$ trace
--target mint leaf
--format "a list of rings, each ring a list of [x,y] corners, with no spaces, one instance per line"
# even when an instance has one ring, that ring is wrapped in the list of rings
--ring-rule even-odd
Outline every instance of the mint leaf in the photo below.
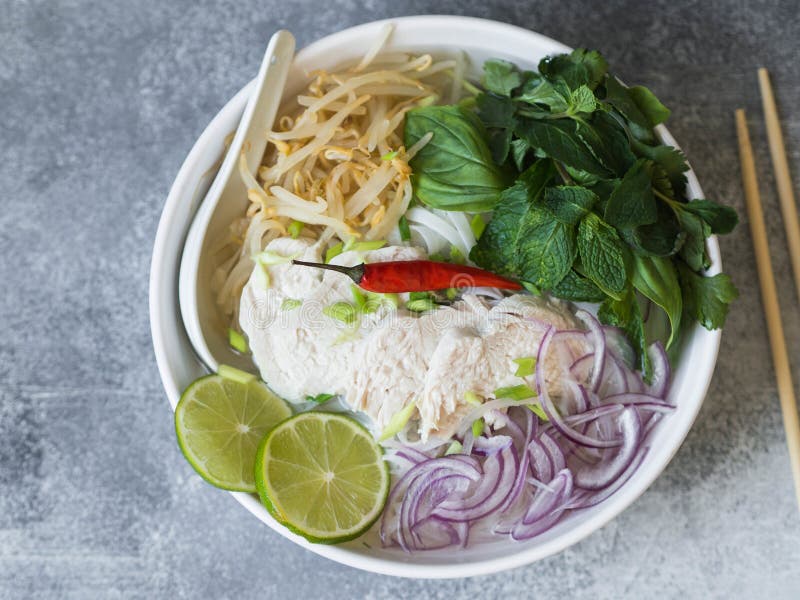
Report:
[[[570,88],[574,90],[586,84],[592,91],[601,83],[609,67],[599,52],[582,49],[577,49],[568,54],[564,54],[546,57],[540,61],[538,71],[551,82],[562,78]]]
[[[433,136],[429,143],[422,148],[409,163],[413,171],[412,180],[416,197],[427,206],[448,210],[482,211],[491,209],[496,203],[500,193],[506,186],[506,176],[494,162],[486,138],[486,132],[478,117],[473,113],[458,106],[428,106],[409,111],[405,123],[405,146],[410,147],[426,134],[432,132]]]
[[[731,281],[729,276],[720,273],[712,277],[705,277],[694,272],[684,263],[678,262],[679,275],[682,286],[684,304],[688,312],[707,329],[711,330],[723,327],[729,308],[729,304],[738,297],[738,291]]]
[[[643,86],[633,86],[628,89],[629,96],[644,115],[652,127],[667,120],[671,113],[671,111],[665,107],[649,89]]]
[[[638,291],[663,309],[669,318],[671,333],[665,347],[669,348],[676,338],[679,331],[683,306],[681,290],[672,260],[659,257],[649,257],[635,256],[632,277],[632,283]]]
[[[560,298],[578,302],[601,302],[607,297],[605,293],[592,282],[572,269],[566,275],[557,285],[550,290],[552,294]]]
[[[614,228],[609,225],[593,213],[589,213],[581,220],[578,230],[577,244],[582,266],[586,276],[607,294],[619,299],[627,286],[630,254]]]
[[[521,75],[516,66],[509,62],[503,60],[493,59],[485,62],[483,66],[484,71],[483,82],[486,89],[497,94],[502,95],[509,96],[514,89],[522,84],[522,80]]]
[[[693,200],[681,206],[685,209],[689,211],[703,219],[709,226],[712,233],[717,234],[726,234],[731,232],[735,228],[738,223],[738,216],[736,212],[733,208],[708,200],[699,200]]]
[[[639,254],[653,256],[671,256],[677,253],[683,246],[687,236],[674,212],[664,202],[657,202],[657,218],[654,223],[640,226],[634,229],[621,229],[620,234],[631,247]]]
[[[646,381],[650,380],[652,367],[645,348],[647,348],[642,315],[637,301],[633,291],[629,291],[619,300],[610,298],[603,302],[598,311],[598,317],[601,322],[607,325],[618,327],[624,330],[629,340],[633,343],[637,356],[637,367],[641,370]]]
[[[520,172],[524,170],[524,165],[526,156],[530,147],[526,141],[521,139],[514,139],[510,144],[510,153],[517,169]]]
[[[587,85],[582,85],[570,93],[570,105],[568,110],[570,114],[587,113],[591,113],[596,109],[597,105],[596,99],[591,89]]]
[[[515,134],[527,142],[531,147],[540,149],[547,155],[571,167],[602,177],[609,177],[609,171],[600,164],[578,134],[577,129],[578,123],[570,119],[562,119],[547,121],[539,121],[528,118],[520,119],[515,129]]]
[[[618,229],[627,229],[649,224],[656,222],[658,216],[655,198],[653,194],[650,174],[647,160],[639,159],[626,173],[611,195],[605,208],[604,219],[610,224]]]
[[[542,203],[559,221],[568,226],[574,226],[587,214],[598,200],[597,196],[592,191],[580,186],[559,186],[546,188]]]
[[[535,204],[530,206],[523,220],[519,235],[520,242],[516,248],[520,278],[531,283],[541,289],[550,289],[559,283],[565,276],[573,264],[576,254],[574,227],[570,227],[555,219],[549,210]]]
[[[505,275],[518,275],[517,268],[519,261],[517,249],[521,242],[522,224],[532,204],[540,199],[545,187],[556,174],[551,160],[544,159],[536,162],[524,172],[513,186],[503,191],[493,212],[492,217],[475,245],[470,252],[470,260],[483,268]]]

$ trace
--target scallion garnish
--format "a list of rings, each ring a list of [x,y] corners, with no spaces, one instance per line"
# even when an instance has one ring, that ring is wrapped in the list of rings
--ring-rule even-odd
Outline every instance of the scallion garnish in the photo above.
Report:
[[[355,306],[347,302],[343,302],[334,303],[323,308],[322,313],[329,317],[340,321],[348,325],[355,323],[358,317],[358,312]]]
[[[331,399],[336,395],[334,394],[325,393],[321,393],[313,397],[309,395],[304,398],[308,402],[312,402],[320,404],[326,402]]]
[[[290,298],[285,298],[281,304],[280,310],[285,311],[290,311],[295,309],[301,306],[303,302],[302,300]]]
[[[473,422],[471,430],[474,437],[477,438],[483,433],[485,424],[483,419],[478,419]]]
[[[249,349],[247,340],[241,333],[229,327],[228,332],[229,345],[234,349],[241,353],[247,353]]]
[[[401,410],[394,414],[381,434],[379,441],[384,441],[392,437],[401,431],[407,424],[416,407],[415,403],[411,402]]]
[[[325,263],[330,263],[332,259],[342,253],[343,251],[344,244],[341,242],[327,249],[325,256]]]
[[[293,239],[297,239],[302,231],[304,227],[304,223],[300,221],[294,220],[289,225],[286,230]]]
[[[482,400],[475,392],[471,391],[464,392],[464,400],[468,403],[473,405],[478,406],[482,404]]]
[[[463,448],[462,444],[456,440],[450,444],[445,452],[445,456],[461,453]]]
[[[520,377],[526,377],[532,375],[535,371],[536,361],[536,357],[520,357],[522,358],[513,359],[513,362],[519,365],[515,373],[515,376]]]
[[[217,371],[218,375],[224,378],[245,385],[257,379],[256,376],[252,374],[228,365],[220,364]]]
[[[514,386],[497,388],[494,392],[495,397],[499,399],[501,398],[517,400],[523,400],[538,396],[537,395],[536,391],[526,385],[522,384]]]
[[[475,214],[470,222],[470,227],[474,236],[475,236],[476,240],[479,239],[486,227],[486,223],[485,222],[480,214]]]

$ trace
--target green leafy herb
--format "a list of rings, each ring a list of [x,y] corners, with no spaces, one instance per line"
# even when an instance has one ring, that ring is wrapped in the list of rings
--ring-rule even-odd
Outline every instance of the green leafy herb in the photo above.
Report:
[[[644,225],[648,225],[656,222],[658,217],[656,201],[652,189],[651,176],[648,170],[648,161],[640,158],[627,172],[612,193],[606,205],[604,217],[607,223],[619,229],[630,229]]]
[[[507,61],[494,59],[484,62],[484,75],[483,82],[486,89],[501,95],[508,95],[517,87],[522,83],[521,76],[516,66]]]
[[[683,263],[678,261],[678,271],[682,286],[683,301],[689,314],[703,325],[706,329],[718,329],[723,325],[729,309],[729,304],[738,297],[738,292],[728,276],[720,273],[711,277],[705,277],[696,273]]]
[[[405,146],[410,147],[429,132],[433,134],[432,139],[414,157],[409,163],[413,171],[412,180],[416,197],[426,205],[439,209],[483,211],[492,209],[507,183],[507,176],[493,161],[487,141],[487,135],[483,125],[475,114],[459,106],[431,106],[412,110],[407,114],[405,124]]]
[[[577,244],[584,274],[609,296],[619,299],[627,287],[630,258],[630,252],[621,239],[615,229],[606,223],[594,213],[590,213],[581,220],[578,230],[578,237]]]
[[[606,294],[595,284],[572,269],[566,275],[551,291],[557,297],[573,301],[594,302],[601,302],[606,298]]]
[[[636,255],[632,281],[636,290],[663,309],[669,318],[671,331],[666,345],[668,349],[678,334],[683,310],[683,305],[680,285],[677,277],[677,273],[672,261],[665,258],[640,256]]]
[[[646,380],[650,379],[652,367],[646,350],[647,344],[645,335],[643,318],[634,291],[630,291],[620,299],[609,298],[602,303],[598,311],[598,318],[605,324],[618,327],[624,330],[629,340],[633,343],[637,356],[637,366]]]
[[[599,52],[582,49],[577,49],[568,54],[564,54],[546,57],[539,64],[539,72],[550,81],[561,79],[573,90],[585,85],[593,90],[602,82],[608,69],[608,65]]]
[[[560,222],[568,226],[574,226],[586,215],[598,201],[596,194],[586,188],[579,186],[559,186],[547,188],[544,193],[543,204],[553,215]]]

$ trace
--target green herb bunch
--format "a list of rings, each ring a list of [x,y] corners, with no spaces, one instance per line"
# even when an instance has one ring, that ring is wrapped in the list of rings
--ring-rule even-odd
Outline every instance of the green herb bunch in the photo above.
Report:
[[[423,107],[411,111],[406,117],[405,144],[409,147],[430,131],[434,137],[410,162],[416,199],[433,208],[475,212],[492,211],[492,217],[469,256],[479,266],[522,281],[534,292],[548,291],[559,298],[600,303],[599,319],[624,330],[638,352],[640,369],[649,374],[644,320],[640,307],[647,298],[668,316],[669,332],[664,338],[668,348],[677,341],[683,323],[694,319],[710,330],[721,327],[737,291],[727,275],[705,276],[703,272],[711,264],[704,241],[709,235],[729,233],[739,221],[734,210],[710,200],[686,198],[686,159],[678,149],[660,143],[653,129],[671,113],[645,86],[627,87],[609,73],[606,62],[597,51],[577,50],[541,60],[537,72],[521,70],[507,61],[491,60],[484,64],[483,91],[457,105]]]

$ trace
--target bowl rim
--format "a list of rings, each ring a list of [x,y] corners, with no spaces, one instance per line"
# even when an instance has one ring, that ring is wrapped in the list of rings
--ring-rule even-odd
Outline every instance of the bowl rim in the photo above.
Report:
[[[251,494],[230,492],[234,498],[261,521],[278,533],[312,552],[346,565],[376,573],[394,576],[437,579],[484,575],[526,565],[566,549],[604,526],[632,504],[664,470],[680,447],[694,422],[710,386],[720,345],[721,330],[703,331],[703,352],[694,368],[707,375],[694,387],[696,401],[684,409],[683,428],[675,438],[675,443],[648,472],[646,476],[626,482],[592,517],[551,539],[531,547],[520,546],[517,551],[501,556],[464,562],[425,564],[357,553],[344,546],[330,546],[314,544],[280,526]],[[252,80],[238,91],[211,120],[188,153],[171,187],[158,224],[150,267],[149,309],[154,350],[161,379],[173,410],[180,397],[181,390],[164,341],[167,334],[162,320],[166,312],[178,310],[178,306],[165,306],[162,300],[172,286],[177,299],[177,274],[172,284],[165,282],[165,271],[173,267],[162,259],[174,235],[175,221],[181,202],[198,184],[196,179],[201,160],[211,146],[229,132],[221,130],[222,122],[237,117],[243,109],[253,85]],[[569,48],[550,38],[516,26],[480,18],[440,15],[393,18],[370,22],[342,30],[321,38],[298,52],[298,57],[336,47],[346,40],[367,33],[374,35],[387,22],[399,27],[434,27],[467,29],[507,40],[512,46],[514,38],[521,38],[554,47]],[[712,263],[709,273],[721,272],[721,258],[716,237],[710,237],[707,245]],[[677,143],[663,126],[658,126],[658,132],[664,142],[677,147]],[[690,189],[703,194],[693,170],[687,173]],[[189,222],[183,224],[182,246]],[[183,327],[179,314],[178,326]]]

